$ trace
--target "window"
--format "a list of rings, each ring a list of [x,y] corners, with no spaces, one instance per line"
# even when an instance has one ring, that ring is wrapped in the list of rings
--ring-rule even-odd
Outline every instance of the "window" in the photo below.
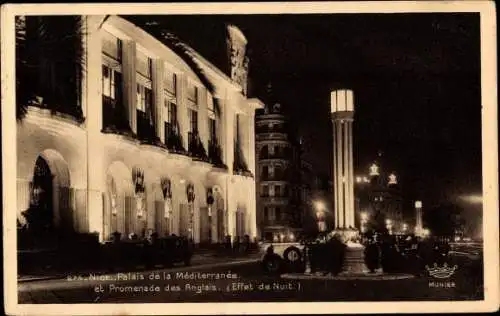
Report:
[[[282,215],[280,207],[276,207],[275,210],[275,219],[281,220],[282,219]]]
[[[264,207],[264,218],[267,219],[269,215],[269,212],[268,207]]]
[[[109,67],[110,66],[102,65],[102,92],[103,96],[108,98],[112,100],[116,100],[121,98],[122,90],[122,78],[121,73]]]
[[[240,143],[240,115],[238,114],[236,114],[235,121],[235,135],[236,139],[235,139],[238,144]]]
[[[197,111],[193,110],[189,110],[190,115],[190,131],[193,132],[197,132],[198,130],[198,115]]]
[[[121,62],[122,58],[122,42],[121,40],[110,33],[104,30],[103,29],[102,36],[102,50],[103,54],[118,62]]]
[[[136,49],[136,70],[137,74],[136,79],[137,79],[136,88],[136,106],[137,110],[145,113],[144,115],[145,119],[150,121],[150,123],[153,123],[153,104],[152,81],[152,59],[139,49]],[[138,125],[139,123],[139,117],[138,119]]]
[[[275,147],[274,145],[274,154],[277,156],[279,156],[280,152],[280,147],[276,145]]]
[[[267,185],[263,185],[262,188],[262,196],[264,197],[268,197],[269,195],[269,186]]]
[[[275,185],[274,192],[275,190],[275,195],[276,197],[280,197],[281,195],[281,186],[279,185]]]
[[[192,101],[196,106],[198,103],[198,87],[192,84],[188,84],[187,93],[187,97],[189,101]]]
[[[149,112],[152,108],[152,90],[140,84],[137,84],[137,94],[136,105],[137,109],[143,112]]]
[[[169,123],[173,126],[177,124],[177,107],[175,103],[169,102],[168,107],[168,117]]]
[[[267,166],[263,166],[262,169],[262,176],[264,179],[268,177],[269,175],[269,167]]]
[[[209,127],[210,139],[212,142],[216,142],[217,140],[217,136],[216,121],[215,119],[209,118]]]
[[[276,166],[275,169],[275,173],[274,171],[275,176],[277,179],[281,179],[283,173],[282,168],[281,166]]]
[[[164,88],[170,95],[174,96],[176,95],[177,83],[177,76],[174,72],[169,70],[170,69],[165,69],[165,73]]]
[[[270,156],[274,155],[275,151],[276,146],[275,148],[275,146],[270,146],[269,149],[269,155],[272,155]]]
[[[274,221],[276,218],[275,209],[273,207],[269,207],[268,220],[270,221]]]

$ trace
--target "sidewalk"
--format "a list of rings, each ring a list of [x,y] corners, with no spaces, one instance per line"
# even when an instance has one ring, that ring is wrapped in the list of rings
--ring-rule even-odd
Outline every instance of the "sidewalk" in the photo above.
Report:
[[[51,274],[45,275],[18,275],[18,282],[23,282],[21,283],[47,280],[66,279],[68,275],[72,275],[92,273],[99,274],[108,274],[122,272],[140,272],[160,270],[179,270],[186,271],[194,269],[205,268],[218,267],[226,265],[230,265],[247,263],[260,261],[261,257],[261,254],[257,252],[253,252],[245,254],[234,254],[224,256],[218,253],[203,252],[201,253],[195,253],[192,257],[190,266],[185,266],[181,263],[177,263],[172,267],[168,268],[162,265],[156,265],[148,269],[143,265],[139,265],[122,269],[119,266],[115,271],[111,271],[108,269],[81,269],[77,271],[52,272]]]

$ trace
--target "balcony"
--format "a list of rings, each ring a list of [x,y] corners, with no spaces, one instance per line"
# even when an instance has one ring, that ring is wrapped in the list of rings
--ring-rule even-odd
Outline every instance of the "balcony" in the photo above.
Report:
[[[179,128],[177,123],[172,124],[167,122],[165,122],[165,145],[167,146],[168,150],[174,153],[186,155],[184,154],[188,154],[183,146],[183,142],[182,137],[179,132]]]
[[[280,196],[261,196],[261,203],[268,205],[288,205],[289,203],[289,198],[286,196],[282,196],[284,195]]]
[[[102,117],[102,132],[107,133],[114,133],[132,136],[133,134],[129,123],[128,118],[125,107],[119,100],[115,100],[105,96],[103,96]]]
[[[259,155],[259,160],[274,159],[284,160],[288,160],[292,157],[291,156],[285,153],[277,153],[271,154],[263,152]]]
[[[205,149],[197,131],[193,131],[188,133],[188,152],[190,156],[194,159],[206,162],[209,162],[209,159]]]
[[[277,173],[276,172],[272,175],[268,174],[270,173],[262,173],[259,180],[262,181],[282,181],[287,182],[288,180],[288,179],[283,172]]]
[[[216,167],[224,169],[227,169],[227,167],[224,163],[222,157],[222,150],[221,146],[217,143],[216,137],[211,137],[213,139],[209,140],[208,153],[208,157],[210,162]]]
[[[256,135],[256,139],[259,140],[286,140],[287,138],[287,134],[279,132],[270,131],[268,132],[257,132]]]
[[[161,142],[159,138],[156,134],[156,129],[152,121],[148,116],[148,114],[142,111],[137,110],[137,136],[141,143],[153,145],[161,145]]]

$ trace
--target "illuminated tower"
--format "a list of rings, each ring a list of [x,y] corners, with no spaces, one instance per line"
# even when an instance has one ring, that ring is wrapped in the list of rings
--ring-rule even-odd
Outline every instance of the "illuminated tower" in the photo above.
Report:
[[[335,220],[335,228],[342,229],[355,228],[354,198],[353,165],[353,143],[352,126],[354,118],[354,111],[353,92],[350,90],[335,90],[331,92],[331,108],[333,131],[333,165]]]
[[[418,237],[419,236],[422,234],[423,227],[422,222],[422,202],[420,201],[415,201],[416,219],[415,233]]]

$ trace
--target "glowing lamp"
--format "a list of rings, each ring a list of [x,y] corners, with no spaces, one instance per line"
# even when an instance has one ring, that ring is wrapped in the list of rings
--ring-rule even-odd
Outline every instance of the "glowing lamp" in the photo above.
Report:
[[[361,214],[361,218],[363,221],[367,221],[368,217],[368,214],[366,212],[362,212]]]
[[[352,90],[336,90],[331,92],[331,113],[342,112],[352,112],[354,111],[354,107],[353,92]]]
[[[395,174],[390,174],[389,177],[389,185],[393,185],[397,184],[397,178]]]
[[[415,208],[422,208],[422,202],[420,201],[415,201]]]
[[[372,176],[378,176],[379,174],[379,167],[374,163],[370,166],[370,170],[369,175]]]
[[[325,206],[323,202],[321,201],[316,201],[315,204],[316,209],[319,211],[323,211],[325,208]]]
[[[356,176],[356,181],[357,183],[361,183],[362,182],[362,178],[358,176],[357,178]]]
[[[389,226],[392,224],[392,220],[390,219],[386,219],[386,225]]]

